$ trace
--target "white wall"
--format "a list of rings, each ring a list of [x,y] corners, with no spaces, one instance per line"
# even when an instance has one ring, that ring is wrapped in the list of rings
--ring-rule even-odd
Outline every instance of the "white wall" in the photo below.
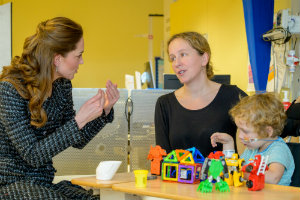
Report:
[[[296,70],[294,76],[293,84],[292,99],[294,99],[300,96],[300,67],[299,64],[296,68]],[[300,15],[300,0],[292,0],[291,3],[291,14],[294,15]],[[298,34],[297,36],[296,34],[297,40],[297,42],[295,47],[296,55],[299,59],[300,57],[300,34]],[[289,45],[292,46],[294,45]]]
[[[12,45],[11,41],[11,3],[6,3],[8,4],[1,5],[0,8],[0,72],[2,71],[2,67],[10,64],[11,59],[11,55],[12,49],[11,50]]]

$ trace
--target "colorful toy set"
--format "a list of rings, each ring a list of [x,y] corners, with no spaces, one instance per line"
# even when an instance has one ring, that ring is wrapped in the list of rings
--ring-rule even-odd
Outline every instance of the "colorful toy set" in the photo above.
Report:
[[[253,191],[264,189],[264,173],[268,168],[267,163],[268,157],[261,157],[261,155],[256,155],[254,160],[250,161],[250,163],[243,166],[244,162],[244,159],[240,159],[237,153],[232,154],[232,158],[225,158],[224,154],[221,151],[211,152],[206,159],[203,156],[195,147],[184,150],[180,149],[174,150],[167,154],[166,151],[158,145],[154,147],[151,146],[147,159],[151,161],[151,174],[156,175],[161,175],[162,180],[169,181],[192,184],[201,182],[197,190],[203,192],[212,192],[213,184],[215,182],[215,188],[221,192],[229,191],[229,186],[233,186],[237,187],[245,184],[243,177],[243,172],[247,172],[250,173],[248,181],[246,183],[248,190]]]
[[[223,176],[228,178],[228,170],[223,152],[218,151],[214,153],[210,153],[208,157],[206,158],[202,169],[201,178],[203,180],[200,184],[197,190],[201,191],[202,192],[212,192],[213,185],[213,181],[216,181],[215,186],[216,190],[220,190],[218,191],[223,192],[229,191],[229,187],[227,183],[220,177]]]

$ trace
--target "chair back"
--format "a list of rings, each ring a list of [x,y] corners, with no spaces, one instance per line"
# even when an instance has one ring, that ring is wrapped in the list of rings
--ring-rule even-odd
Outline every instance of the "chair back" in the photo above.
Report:
[[[287,144],[289,147],[293,156],[295,164],[295,169],[292,177],[291,186],[300,187],[300,143],[297,143],[287,142]]]

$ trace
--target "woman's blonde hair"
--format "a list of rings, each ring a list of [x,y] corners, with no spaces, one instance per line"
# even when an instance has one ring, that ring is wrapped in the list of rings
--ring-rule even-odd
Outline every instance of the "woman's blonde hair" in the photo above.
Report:
[[[268,137],[268,133],[266,131],[266,127],[269,126],[273,128],[273,133],[271,137],[279,136],[283,129],[285,124],[286,116],[283,105],[279,98],[277,94],[273,93],[266,93],[262,94],[256,94],[252,96],[248,96],[241,99],[239,103],[232,108],[228,113],[235,119],[241,120],[245,122],[248,126],[252,126],[257,134],[261,137]]]
[[[208,62],[206,66],[206,73],[208,78],[210,79],[214,76],[213,67],[211,61],[211,52],[210,47],[205,37],[204,37],[200,34],[196,32],[183,32],[174,35],[169,39],[167,44],[169,48],[169,46],[172,41],[178,38],[180,38],[188,42],[191,47],[196,50],[199,54],[200,55],[204,55],[202,54],[207,53],[208,55]],[[167,49],[168,54],[169,54],[169,50]]]
[[[58,17],[42,22],[37,26],[35,34],[25,39],[22,56],[16,56],[11,60],[11,65],[3,68],[3,71],[0,77],[0,81],[7,81],[12,83],[22,97],[29,100],[29,109],[31,113],[31,125],[38,127],[42,127],[47,121],[47,116],[42,106],[44,102],[51,94],[55,66],[54,65],[54,56],[58,54],[66,56],[68,52],[76,49],[76,45],[83,36],[83,31],[80,25],[70,19],[63,17]]]

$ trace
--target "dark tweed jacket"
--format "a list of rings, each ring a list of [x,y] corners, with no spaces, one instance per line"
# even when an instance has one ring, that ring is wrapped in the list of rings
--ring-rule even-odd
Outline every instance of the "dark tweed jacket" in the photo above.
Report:
[[[14,182],[27,180],[39,183],[50,184],[51,186],[56,171],[53,166],[52,161],[53,157],[69,147],[82,148],[104,127],[106,123],[113,121],[113,109],[107,117],[104,114],[100,117],[90,122],[83,128],[79,130],[74,118],[76,113],[73,108],[72,91],[72,86],[69,80],[60,78],[53,83],[53,88],[52,95],[44,102],[43,107],[47,114],[48,120],[45,126],[41,128],[36,128],[30,125],[30,113],[28,107],[28,100],[23,99],[11,83],[7,82],[0,82],[0,185],[3,186]]]

